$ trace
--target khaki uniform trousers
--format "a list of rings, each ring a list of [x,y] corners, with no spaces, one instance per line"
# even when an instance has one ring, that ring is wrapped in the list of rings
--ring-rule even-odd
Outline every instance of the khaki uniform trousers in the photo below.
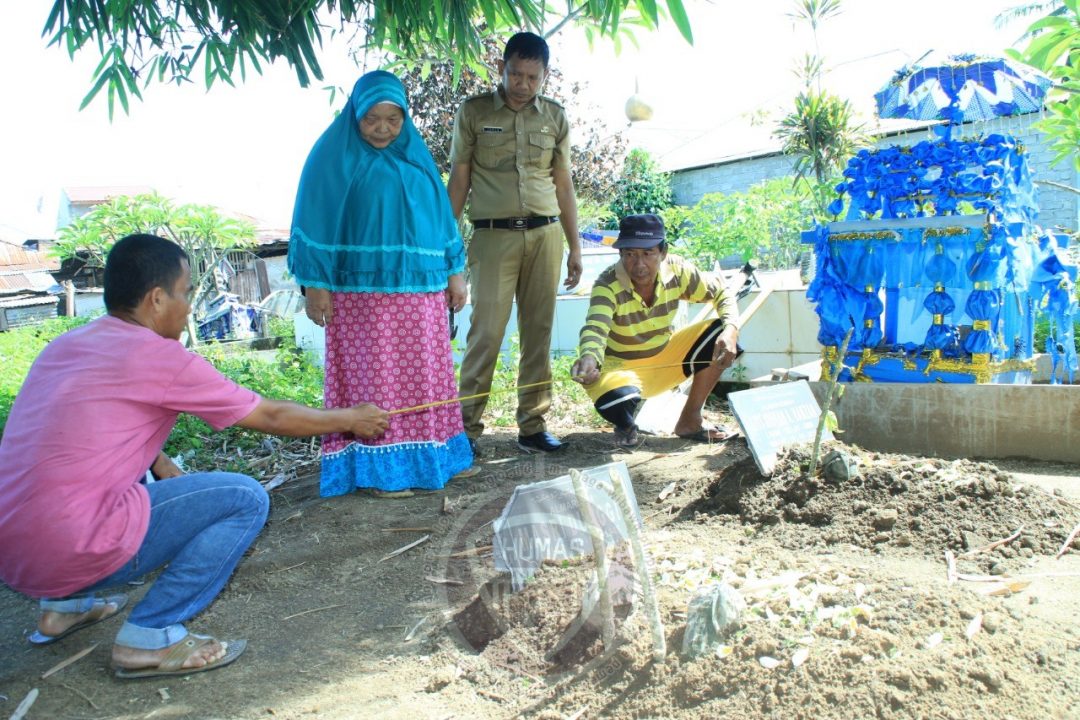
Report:
[[[462,397],[489,392],[496,364],[513,303],[516,298],[520,349],[518,386],[551,381],[550,346],[556,296],[563,255],[563,235],[560,222],[531,230],[476,229],[468,249],[468,261],[472,315],[461,367],[459,393]],[[551,384],[519,390],[516,416],[520,435],[525,436],[545,431],[544,416],[551,404]],[[485,396],[461,403],[465,431],[469,438],[477,439],[484,430],[482,416],[488,400]]]

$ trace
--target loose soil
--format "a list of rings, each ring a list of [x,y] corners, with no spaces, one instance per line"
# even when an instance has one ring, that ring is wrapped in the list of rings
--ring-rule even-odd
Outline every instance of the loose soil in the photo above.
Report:
[[[483,472],[435,494],[391,501],[357,495],[320,499],[317,477],[303,477],[273,490],[270,523],[219,599],[190,625],[196,631],[249,639],[249,651],[232,667],[207,674],[142,681],[116,681],[108,669],[108,649],[117,625],[106,622],[45,648],[30,647],[25,639],[37,620],[33,601],[0,588],[0,716],[7,717],[33,687],[41,692],[27,718],[394,718],[423,719],[570,718],[1080,718],[1080,540],[1060,559],[1053,558],[1080,517],[1080,467],[1030,461],[955,461],[874,453],[836,444],[849,462],[837,461],[823,479],[805,480],[806,451],[790,451],[770,479],[760,477],[742,439],[709,446],[653,436],[632,453],[614,449],[610,433],[555,428],[571,445],[551,458],[518,455],[512,430],[495,432],[482,439]],[[595,617],[566,639],[593,571],[590,557],[546,564],[520,593],[513,593],[491,563],[492,524],[515,486],[614,460],[627,462],[640,508],[667,647],[666,661],[656,664],[643,608],[619,604],[617,646],[605,653]],[[681,654],[689,601],[696,592],[722,582],[738,591],[745,603],[740,622],[710,653],[693,659]],[[95,644],[90,654],[44,680],[41,675],[56,664]],[[391,553],[426,536],[424,543],[391,558]],[[621,554],[615,568],[633,567]]]

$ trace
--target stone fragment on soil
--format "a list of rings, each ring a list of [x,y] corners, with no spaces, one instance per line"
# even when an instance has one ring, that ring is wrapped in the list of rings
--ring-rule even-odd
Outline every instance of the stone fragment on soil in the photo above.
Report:
[[[874,510],[871,521],[875,529],[882,530],[891,530],[897,522],[898,516],[898,510],[890,508],[879,508]]]

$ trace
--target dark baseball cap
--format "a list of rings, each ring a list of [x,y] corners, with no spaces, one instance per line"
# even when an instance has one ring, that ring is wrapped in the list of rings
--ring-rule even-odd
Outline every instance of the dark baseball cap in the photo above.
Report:
[[[666,236],[665,229],[662,219],[654,214],[640,214],[626,216],[621,220],[618,237],[611,247],[618,249],[646,249],[655,247],[665,240]]]

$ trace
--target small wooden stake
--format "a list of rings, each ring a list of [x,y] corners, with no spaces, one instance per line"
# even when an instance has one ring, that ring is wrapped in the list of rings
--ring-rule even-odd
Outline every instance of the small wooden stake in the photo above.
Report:
[[[666,655],[666,643],[662,621],[651,580],[650,567],[635,518],[631,510],[628,497],[619,474],[613,468],[608,471],[613,486],[616,502],[623,516],[629,541],[634,555],[634,565],[642,590],[642,597],[652,633],[654,662],[662,663]]]
[[[603,647],[606,651],[613,649],[615,633],[614,615],[608,580],[609,573],[606,544],[601,530],[595,520],[591,503],[588,498],[583,474],[575,469],[570,469],[569,473],[573,484],[582,519],[590,535],[598,579],[599,599],[599,608],[603,619],[602,634]]]

